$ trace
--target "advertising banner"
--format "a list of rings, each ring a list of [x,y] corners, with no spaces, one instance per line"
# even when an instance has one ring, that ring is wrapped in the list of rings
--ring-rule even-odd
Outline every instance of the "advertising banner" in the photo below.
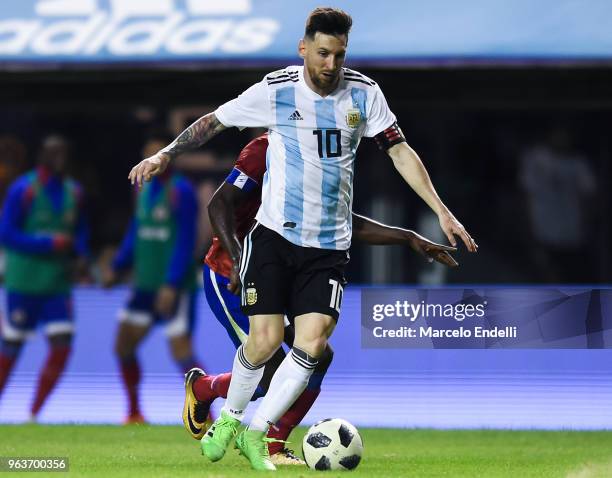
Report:
[[[290,2],[278,0],[226,0],[219,2],[208,0],[3,0],[0,12],[0,62],[5,66],[13,64],[64,65],[123,63],[149,65],[195,62],[199,65],[226,63],[233,65],[284,64],[297,61],[297,42],[302,37],[306,16],[321,2],[311,1]],[[476,0],[458,3],[450,0],[439,0],[432,2],[382,0],[378,2],[338,0],[333,5],[347,10],[353,17],[354,23],[351,35],[348,62],[353,65],[366,64],[394,65],[445,62],[584,61],[605,61],[612,56],[612,30],[608,27],[612,4],[601,0],[586,2],[542,0],[537,2],[518,0],[511,2]]]

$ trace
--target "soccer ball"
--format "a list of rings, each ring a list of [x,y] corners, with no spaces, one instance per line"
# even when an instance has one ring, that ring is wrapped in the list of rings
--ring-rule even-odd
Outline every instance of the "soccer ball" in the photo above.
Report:
[[[360,462],[363,450],[362,439],[357,429],[345,420],[336,418],[322,420],[310,427],[303,441],[303,455],[307,464],[311,469],[322,470],[351,470],[356,468]]]

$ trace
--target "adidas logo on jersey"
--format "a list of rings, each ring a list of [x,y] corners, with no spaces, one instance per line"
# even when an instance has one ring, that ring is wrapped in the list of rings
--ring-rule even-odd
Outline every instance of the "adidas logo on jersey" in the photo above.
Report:
[[[289,116],[288,120],[303,120],[303,118],[300,114],[298,110],[296,110]]]

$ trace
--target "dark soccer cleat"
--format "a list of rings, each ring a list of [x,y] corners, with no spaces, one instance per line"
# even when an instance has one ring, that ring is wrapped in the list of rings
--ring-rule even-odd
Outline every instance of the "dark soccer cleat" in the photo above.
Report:
[[[185,374],[185,398],[183,412],[183,420],[184,426],[188,433],[195,439],[199,440],[204,436],[211,424],[209,412],[212,401],[203,402],[196,399],[193,390],[193,384],[197,379],[206,375],[202,369],[198,368],[193,368]]]

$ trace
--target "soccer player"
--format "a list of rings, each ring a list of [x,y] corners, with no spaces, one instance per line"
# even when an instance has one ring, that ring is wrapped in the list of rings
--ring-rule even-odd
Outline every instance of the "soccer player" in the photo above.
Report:
[[[299,44],[299,52],[304,60],[304,66],[291,66],[270,74],[236,98],[196,121],[171,144],[133,167],[127,178],[138,184],[160,173],[176,155],[200,145],[227,127],[267,127],[269,132],[268,167],[262,188],[262,202],[256,217],[257,223],[245,238],[240,263],[242,310],[250,319],[249,337],[236,353],[227,399],[220,416],[202,439],[202,451],[212,461],[220,460],[231,442],[236,437],[236,446],[256,470],[274,470],[266,444],[269,426],[276,423],[306,387],[338,319],[352,229],[351,216],[354,155],[362,137],[374,137],[391,158],[397,171],[438,216],[441,227],[454,247],[457,234],[472,253],[478,249],[475,242],[438,196],[419,157],[408,145],[378,85],[366,76],[343,67],[352,19],[345,11],[329,8],[317,8],[308,16],[304,37]],[[284,333],[284,313],[287,309],[294,314],[295,337],[292,349],[273,376],[270,386],[247,429],[236,436],[246,408],[262,377],[265,363],[281,345]]]
[[[266,169],[267,135],[262,135],[250,142],[241,152],[232,171],[210,201],[208,209],[215,232],[212,245],[207,254],[204,267],[204,285],[209,306],[237,348],[242,345],[248,335],[249,329],[248,318],[240,311],[239,284],[238,268],[241,248],[240,244],[254,223],[261,200],[261,187]],[[323,378],[332,360],[333,352],[328,344],[306,388],[291,407],[268,432],[268,438],[276,440],[268,444],[271,461],[275,464],[300,464],[305,463],[282,444],[310,409],[320,392]],[[206,431],[206,424],[198,422],[198,417],[207,417],[210,406],[217,397],[226,397],[231,378],[231,372],[208,377],[201,369],[194,368],[186,375],[185,386],[186,391],[183,418],[185,428],[195,439],[200,439]],[[372,244],[397,244],[408,245],[422,255],[452,267],[458,266],[449,252],[457,249],[432,243],[412,231],[385,226],[353,213],[353,237]],[[253,399],[263,396],[268,387],[272,376],[286,355],[280,347],[272,358],[266,363],[263,377]],[[286,322],[284,341],[290,348],[293,344],[293,327]]]
[[[89,256],[87,227],[83,211],[83,193],[80,185],[65,175],[70,147],[65,139],[56,134],[44,138],[38,159],[38,168],[16,179],[9,189],[0,221],[0,238],[6,250],[5,286],[7,293],[7,316],[2,319],[2,345],[0,351],[0,393],[3,388],[27,338],[35,332],[37,326],[43,326],[49,345],[48,356],[40,374],[34,400],[30,408],[31,420],[35,420],[63,371],[70,353],[74,328],[71,291],[75,257],[80,273],[86,270]]]
[[[119,315],[120,324],[116,338],[115,349],[128,398],[129,408],[125,423],[144,423],[139,401],[140,367],[136,354],[136,349],[154,324],[164,324],[172,355],[182,373],[198,366],[192,349],[191,336],[194,326],[196,294],[196,265],[194,257],[198,208],[197,199],[192,186],[186,178],[168,168],[165,172],[137,193],[136,211],[111,267],[105,270],[103,285],[107,287],[117,283],[122,273],[133,268],[133,290],[126,307]],[[166,136],[158,134],[152,136],[145,144],[143,153],[148,156],[167,144]]]

